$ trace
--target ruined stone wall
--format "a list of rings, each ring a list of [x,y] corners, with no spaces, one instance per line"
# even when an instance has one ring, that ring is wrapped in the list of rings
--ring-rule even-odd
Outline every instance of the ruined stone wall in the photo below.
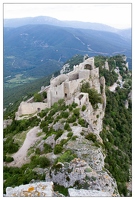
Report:
[[[75,98],[74,102],[81,106],[85,105],[90,102],[89,101],[88,93],[81,93],[76,97]]]
[[[70,94],[74,94],[72,93],[76,92],[80,85],[81,79],[77,79],[77,80],[70,81],[69,84]]]
[[[28,114],[32,114],[39,111],[39,109],[42,110],[46,108],[47,106],[47,104],[45,103],[39,102],[29,103],[25,102],[21,102],[20,107],[19,105],[18,111],[16,115],[19,116]]]
[[[92,58],[87,58],[89,59],[85,60],[83,64],[84,64],[84,66],[88,64],[89,65],[91,65],[91,69],[94,69],[95,68],[94,63],[94,57],[90,57]]]
[[[56,86],[57,86],[61,84],[67,79],[68,79],[68,75],[62,74],[57,77],[51,80],[50,81],[50,85],[55,87]]]
[[[79,73],[79,79],[89,79],[90,75],[90,70],[80,70]]]
[[[49,92],[48,90],[47,97],[48,107],[50,107],[56,102],[60,99],[64,99],[65,95],[64,90],[64,83],[61,83],[63,84],[56,86],[58,87],[50,87]]]
[[[70,92],[70,83],[69,82],[65,82],[64,85],[64,91],[66,100],[72,99],[71,98],[72,96]]]
[[[77,73],[69,73],[69,81],[75,80],[79,79],[79,74]]]
[[[91,78],[98,77],[99,79],[99,68],[96,68],[92,70],[91,69],[90,74]]]

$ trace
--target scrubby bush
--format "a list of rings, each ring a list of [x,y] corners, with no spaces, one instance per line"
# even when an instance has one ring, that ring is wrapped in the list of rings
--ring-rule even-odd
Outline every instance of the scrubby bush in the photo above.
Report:
[[[39,155],[41,154],[39,153],[41,153],[39,148],[36,148],[36,149],[35,153]]]
[[[69,114],[69,112],[67,112],[63,111],[62,113],[61,111],[61,117],[64,118],[68,118]]]
[[[43,168],[50,166],[50,160],[48,158],[44,157],[40,157],[38,160],[40,167]]]
[[[82,127],[88,127],[88,123],[82,118],[80,118],[79,117],[78,122]]]
[[[55,141],[63,134],[63,130],[58,130],[56,133],[56,135],[54,139],[55,139]]]
[[[31,159],[31,165],[33,168],[37,166],[38,164],[41,168],[48,167],[50,164],[50,160],[48,158],[44,157],[32,156]]]
[[[79,105],[77,103],[73,102],[72,105],[73,108],[75,108]]]
[[[45,90],[42,94],[43,98],[46,99],[47,97],[47,92]]]
[[[51,145],[50,145],[46,143],[44,143],[44,153],[47,153],[52,152],[52,148]]]
[[[67,135],[67,137],[72,137],[73,135],[72,131],[71,133],[70,131]]]
[[[89,97],[89,101],[91,102],[92,106],[94,106],[98,103],[102,103],[102,99],[101,94],[98,93],[97,90],[93,89],[95,88],[90,88],[90,86],[88,82],[84,83],[83,83],[81,88],[81,92],[88,93]]]
[[[86,105],[83,105],[82,107],[82,111],[85,111],[86,109]]]
[[[68,121],[66,122],[70,123],[74,123],[76,120],[77,119],[75,115],[74,114],[66,120]]]
[[[64,127],[65,130],[70,131],[71,131],[71,130],[70,126],[67,122]]]
[[[9,138],[7,138],[6,142],[5,140],[3,147],[4,145],[4,152],[7,153],[12,153],[10,154],[17,152],[19,148],[19,145],[16,143],[14,141],[10,136]]]
[[[69,139],[62,139],[60,142],[61,147],[62,146],[67,143]]]
[[[75,138],[78,138],[78,136],[72,136],[72,138],[71,138],[73,141],[77,139]]]
[[[9,156],[7,158],[6,156],[5,162],[10,162],[14,161],[14,158]]]
[[[61,153],[63,149],[61,145],[60,144],[56,144],[58,145],[55,145],[54,150],[54,154],[57,154]]]
[[[43,100],[43,98],[41,94],[37,93],[35,93],[34,96],[34,101],[37,102],[42,102]]]
[[[69,150],[65,151],[58,159],[58,162],[63,162],[61,163],[68,162],[69,162],[75,158],[76,156],[77,155],[73,154],[71,150]]]
[[[94,142],[96,142],[97,138],[96,135],[92,134],[94,133],[90,133],[84,137],[87,138],[85,139],[92,140]]]
[[[77,108],[73,110],[74,115],[78,118],[80,114],[80,110],[81,109]]]

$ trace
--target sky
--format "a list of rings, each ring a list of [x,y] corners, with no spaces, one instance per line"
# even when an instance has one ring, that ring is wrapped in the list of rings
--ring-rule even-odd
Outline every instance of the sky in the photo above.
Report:
[[[3,5],[3,15],[5,19],[14,18],[32,17],[39,16],[48,16],[53,17],[60,20],[82,21],[87,22],[93,22],[105,24],[119,29],[131,28],[131,18],[132,4],[130,3],[98,3],[94,4],[90,3],[68,3],[64,4],[60,3],[40,3],[42,4],[36,3],[21,3],[17,4],[5,3]]]

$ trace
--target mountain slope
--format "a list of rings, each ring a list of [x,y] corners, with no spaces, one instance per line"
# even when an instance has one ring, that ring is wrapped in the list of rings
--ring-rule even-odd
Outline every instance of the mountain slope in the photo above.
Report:
[[[36,17],[30,17],[24,18],[8,19],[4,19],[4,27],[18,27],[30,24],[32,25],[36,24],[45,24],[57,26],[64,27],[70,27],[75,28],[88,29],[102,31],[117,33],[118,34],[125,38],[131,39],[131,29],[117,29],[104,24],[88,22],[74,21],[66,21],[58,20],[58,19],[47,16],[40,16]]]
[[[112,55],[117,53],[121,53],[127,56],[131,57],[131,41],[127,40],[115,33],[107,32],[92,30],[79,29],[69,28],[65,28],[47,25],[27,25],[22,27],[14,28],[4,28],[4,77],[10,76],[14,76],[16,74],[23,74],[23,76],[42,77],[47,75],[51,72],[59,70],[63,63],[64,62],[71,57],[76,54],[80,54],[92,56],[99,54],[108,55]]]
[[[4,27],[18,27],[30,24],[45,24],[58,26],[63,27],[81,28],[85,29],[102,30],[102,31],[115,32],[118,30],[114,28],[104,24],[96,23],[87,22],[75,21],[65,21],[59,20],[55,18],[47,16],[39,16],[37,17],[30,17],[22,18],[8,19],[4,19]]]

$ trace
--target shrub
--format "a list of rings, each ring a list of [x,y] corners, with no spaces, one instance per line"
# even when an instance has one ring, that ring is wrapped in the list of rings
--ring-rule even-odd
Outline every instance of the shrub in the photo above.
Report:
[[[63,134],[63,130],[58,130],[56,133],[56,135],[54,139],[55,139],[55,141]]]
[[[35,153],[39,155],[40,155],[40,149],[38,148],[37,147]]]
[[[48,126],[44,126],[46,127],[43,127],[43,132],[48,133]]]
[[[50,164],[50,160],[48,158],[44,157],[42,157],[32,156],[31,159],[31,163],[30,164],[32,168],[36,167],[38,164],[41,168],[48,167]]]
[[[74,114],[69,118],[67,120],[68,123],[72,123],[76,121],[76,116]]]
[[[69,112],[67,112],[63,111],[61,114],[62,118],[68,118],[69,114]]]
[[[69,150],[65,151],[58,159],[58,162],[63,162],[61,163],[68,162],[69,162],[75,158],[76,156],[77,155],[73,154],[71,150]]]
[[[90,133],[84,137],[87,138],[85,139],[92,140],[94,142],[96,142],[97,138],[96,135],[92,134],[94,133]]]
[[[61,153],[63,149],[61,145],[60,144],[56,144],[58,145],[55,145],[54,150],[54,154],[57,154]]]
[[[77,103],[73,102],[72,105],[73,108],[75,108],[79,105]]]
[[[68,188],[66,188],[63,186],[59,185],[55,183],[54,184],[54,191],[57,191],[65,196],[68,196]]]
[[[85,111],[86,109],[86,105],[83,105],[82,107],[82,111]]]
[[[61,147],[62,146],[66,143],[67,143],[69,139],[62,139],[60,142]]]
[[[12,153],[10,154],[17,152],[19,148],[19,146],[16,142],[15,144],[13,139],[9,137],[10,138],[6,138],[8,139],[4,142],[4,152],[8,153]]]
[[[78,136],[73,136],[72,139],[73,141],[77,139],[75,138],[78,138]]]
[[[13,157],[6,157],[5,161],[7,162],[11,162],[15,160],[14,159]]]
[[[51,145],[50,145],[46,143],[44,143],[44,153],[47,153],[52,152],[52,148]]]
[[[67,135],[67,137],[72,137],[73,135],[72,131],[71,133],[70,131]]]
[[[82,127],[87,127],[88,125],[88,124],[84,119],[80,118],[79,117],[78,122]]]
[[[74,115],[78,118],[80,114],[80,110],[81,109],[77,108],[73,110]]]
[[[69,105],[69,111],[72,111],[73,109],[72,105]]]
[[[40,157],[38,160],[40,167],[42,168],[50,166],[50,160],[48,158],[44,157]]]
[[[36,93],[34,95],[34,101],[37,102],[42,102],[43,100],[42,96],[40,95],[42,94]]]
[[[84,132],[79,133],[83,136],[84,134]]]
[[[65,130],[70,131],[71,131],[71,129],[68,123],[66,123],[64,127]]]
[[[47,97],[47,92],[45,90],[42,94],[45,100]]]
[[[102,103],[102,99],[101,95],[97,92],[98,91],[93,88],[90,88],[90,86],[88,82],[85,83],[84,82],[81,88],[81,92],[88,93],[89,97],[89,101],[91,102],[92,106],[94,106],[98,103]]]

